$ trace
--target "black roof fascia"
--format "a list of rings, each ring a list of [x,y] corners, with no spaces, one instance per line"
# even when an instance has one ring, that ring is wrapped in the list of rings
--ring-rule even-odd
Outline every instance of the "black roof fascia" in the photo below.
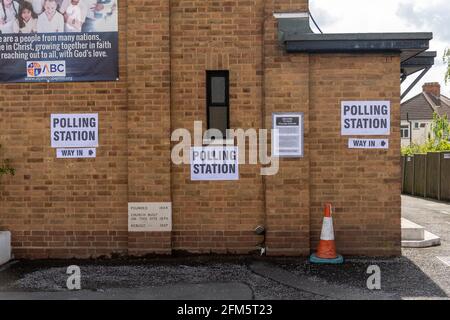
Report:
[[[434,61],[437,56],[437,52],[433,51],[428,51],[420,54],[406,61],[402,62],[401,66],[402,74],[405,76],[409,76],[413,74],[426,68],[432,67],[434,65]]]
[[[432,33],[366,33],[344,34],[312,34],[292,32],[285,34],[283,41],[285,45],[286,52],[291,53],[300,52],[323,53],[332,53],[381,52],[400,52],[402,57],[402,61],[406,61],[429,48],[429,42],[433,37]]]

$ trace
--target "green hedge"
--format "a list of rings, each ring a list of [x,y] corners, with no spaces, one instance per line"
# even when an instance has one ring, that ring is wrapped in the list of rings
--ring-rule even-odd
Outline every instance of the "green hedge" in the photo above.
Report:
[[[404,156],[409,156],[415,154],[425,154],[429,152],[441,152],[450,151],[450,142],[448,141],[442,141],[437,144],[434,143],[434,141],[428,141],[428,142],[422,145],[417,145],[413,144],[413,145],[407,147],[403,147],[401,150],[401,154]]]

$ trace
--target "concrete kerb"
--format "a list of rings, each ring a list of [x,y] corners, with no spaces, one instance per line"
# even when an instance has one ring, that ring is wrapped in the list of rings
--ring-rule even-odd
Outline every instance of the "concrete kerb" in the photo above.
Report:
[[[402,247],[407,248],[424,248],[429,247],[436,246],[440,245],[440,237],[436,235],[425,230],[425,228],[409,220],[402,218],[401,222],[402,236]]]
[[[194,284],[181,284],[141,288],[137,289],[133,288],[109,289],[98,291],[85,290],[73,291],[47,292],[0,292],[0,300],[249,300],[253,299],[253,293],[250,287],[243,283],[231,282],[233,283],[216,283]]]

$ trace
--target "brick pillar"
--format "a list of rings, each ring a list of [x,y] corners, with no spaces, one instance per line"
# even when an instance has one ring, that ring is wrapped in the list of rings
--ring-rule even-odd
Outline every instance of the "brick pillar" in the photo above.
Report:
[[[340,254],[351,255],[388,256],[401,254],[401,198],[400,135],[400,81],[398,74],[400,63],[399,54],[313,54],[310,58],[310,98],[311,114],[310,118],[311,200],[311,247],[315,248],[319,241],[322,226],[324,202],[332,202],[334,209],[333,220],[337,247]],[[389,150],[348,149],[348,136],[341,136],[341,101],[354,101],[385,100],[391,101],[391,135],[384,137],[374,137],[368,136],[364,138],[389,138]]]
[[[309,242],[309,146],[308,141],[309,119],[309,55],[303,54],[287,55],[277,41],[277,21],[273,16],[273,12],[306,12],[308,7],[308,1],[277,0],[279,1],[267,1],[265,11],[264,40],[265,53],[264,64],[264,86],[265,94],[264,107],[266,128],[272,128],[272,112],[304,112],[305,139],[304,151],[305,157],[300,159],[280,159],[280,169],[277,175],[265,177],[266,189],[266,222],[267,232],[266,237],[267,255],[305,255],[310,253]]]
[[[128,86],[128,202],[171,202],[170,160],[170,2],[166,0],[154,1],[128,0],[127,52]],[[150,253],[160,253],[165,254],[171,252],[171,232],[145,232],[141,233],[129,232],[128,237],[129,255],[142,255]]]
[[[194,121],[202,121],[206,130],[206,70],[230,70],[230,128],[261,128],[261,100],[262,28],[263,0],[238,1],[172,0],[171,21],[172,58],[171,62],[172,82],[171,108],[173,129],[188,128],[193,135]],[[173,165],[172,170],[174,213],[173,249],[199,253],[232,253],[245,254],[256,250],[263,237],[254,234],[253,229],[263,221],[264,209],[262,181],[258,166],[248,164],[239,166],[240,181],[190,181],[190,165]]]

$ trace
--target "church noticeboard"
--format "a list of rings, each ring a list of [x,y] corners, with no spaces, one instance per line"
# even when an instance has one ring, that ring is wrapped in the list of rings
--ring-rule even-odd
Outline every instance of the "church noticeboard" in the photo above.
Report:
[[[45,1],[41,0],[25,1],[4,1],[0,8],[0,82],[22,82],[26,83],[45,82],[113,81],[119,80],[119,53],[118,22],[119,0],[85,0],[81,1],[61,0]]]
[[[304,148],[303,145],[304,138],[303,136],[304,132],[303,125],[303,113],[273,113],[273,128],[274,130],[272,138],[272,152],[274,156],[283,157],[299,158],[303,157]]]

